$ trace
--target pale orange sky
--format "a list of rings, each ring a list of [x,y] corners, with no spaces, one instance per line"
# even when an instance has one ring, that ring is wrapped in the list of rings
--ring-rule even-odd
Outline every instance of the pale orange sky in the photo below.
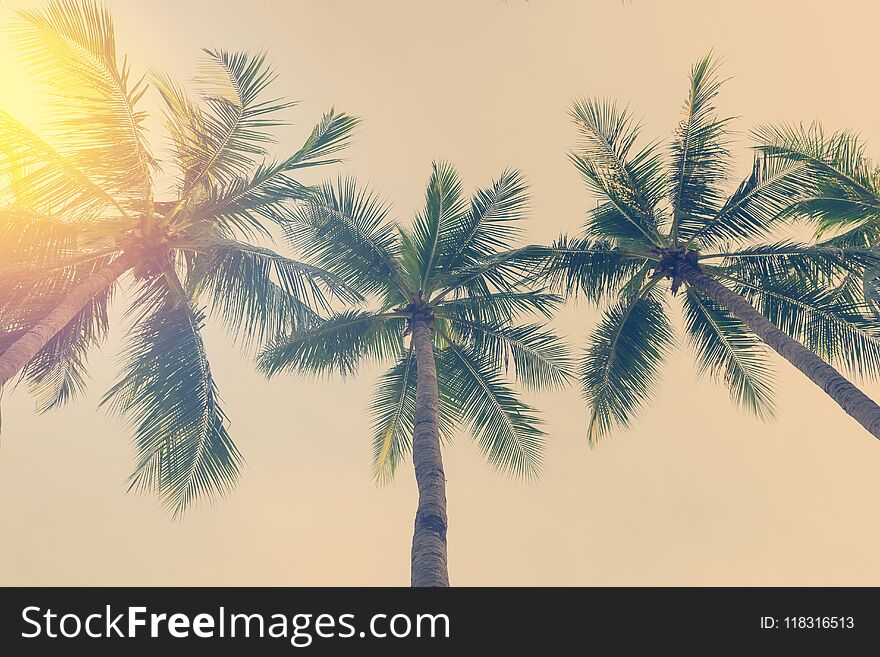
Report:
[[[719,101],[722,112],[741,117],[736,126],[743,132],[768,121],[821,119],[828,127],[854,127],[876,146],[875,31],[880,12],[866,2],[720,1],[515,0],[188,2],[111,1],[120,44],[140,71],[153,66],[184,78],[192,74],[201,46],[267,50],[280,75],[277,92],[301,100],[280,136],[293,152],[323,110],[333,105],[365,120],[343,171],[371,183],[408,219],[419,204],[433,157],[455,162],[468,188],[485,183],[507,166],[522,168],[532,184],[531,238],[542,241],[578,227],[592,200],[564,156],[574,137],[564,111],[574,96],[603,94],[632,104],[650,138],[670,135],[686,92],[688,66],[711,48],[724,58],[728,81]],[[586,411],[576,389],[531,398],[543,411],[550,437],[543,478],[535,484],[512,480],[488,467],[465,435],[445,451],[450,516],[449,549],[453,585],[770,585],[880,585],[878,506],[880,499],[880,445],[794,369],[777,358],[778,420],[766,425],[735,409],[722,386],[699,380],[686,345],[671,356],[657,398],[634,425],[591,451],[584,438]],[[133,458],[127,430],[95,407],[115,377],[112,359],[122,338],[119,324],[113,338],[94,359],[91,394],[66,410],[38,418],[24,391],[4,397],[0,481],[0,584],[217,585],[406,585],[416,491],[410,467],[389,487],[377,488],[369,477],[370,437],[367,405],[375,371],[345,383],[303,381],[287,375],[266,383],[213,326],[206,332],[210,357],[232,421],[231,432],[249,462],[232,497],[194,508],[182,522],[172,522],[154,499],[123,493]],[[4,37],[0,42],[0,106],[31,119],[36,112]],[[556,326],[579,347],[596,322],[596,313],[583,305],[561,313]],[[749,159],[745,149],[736,152],[741,169]],[[865,389],[880,400],[880,384]]]

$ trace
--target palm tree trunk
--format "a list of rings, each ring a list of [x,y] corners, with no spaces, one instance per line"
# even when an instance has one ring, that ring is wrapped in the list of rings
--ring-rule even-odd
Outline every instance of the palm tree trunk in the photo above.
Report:
[[[687,263],[682,263],[681,272],[684,278],[694,289],[703,293],[728,309],[731,313],[755,332],[762,340],[793,365],[824,391],[845,411],[875,437],[880,438],[880,407],[834,368],[798,342],[783,332],[763,316],[744,298],[704,273],[699,268]]]
[[[412,324],[412,338],[416,357],[417,373],[416,405],[414,418],[413,459],[419,497],[414,529],[411,558],[411,586],[416,587],[449,587],[447,560],[447,526],[445,478],[441,454],[438,425],[438,390],[436,370],[430,327],[424,318],[416,317]]]
[[[46,344],[66,326],[88,303],[93,297],[107,288],[136,263],[138,257],[132,253],[124,253],[71,291],[62,302],[41,320],[9,346],[0,356],[0,389],[28,364]]]

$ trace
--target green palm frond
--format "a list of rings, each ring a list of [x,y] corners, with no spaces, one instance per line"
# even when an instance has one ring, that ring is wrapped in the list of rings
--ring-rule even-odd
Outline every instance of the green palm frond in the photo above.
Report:
[[[271,240],[272,234],[266,223],[284,226],[292,217],[294,203],[306,201],[314,191],[287,174],[284,163],[260,164],[250,175],[235,178],[227,183],[217,183],[206,192],[205,197],[194,211],[195,221],[219,231],[230,238],[240,234],[249,239],[262,238]]]
[[[726,180],[728,172],[728,138],[726,128],[730,118],[718,118],[714,104],[722,82],[717,76],[718,62],[710,52],[692,67],[690,78],[690,90],[683,109],[684,117],[677,128],[671,148],[671,162],[669,174],[669,193],[672,216],[671,237],[675,244],[680,236],[685,239],[702,228],[718,210],[725,200],[720,187]]]
[[[339,152],[349,145],[351,134],[359,122],[356,118],[331,110],[314,129],[300,151],[284,161],[273,163],[262,163],[251,173],[246,176],[238,176],[226,183],[215,184],[207,191],[207,197],[195,212],[199,222],[218,224],[228,232],[236,231],[248,236],[255,235],[269,236],[264,222],[284,226],[291,219],[293,203],[307,200],[315,190],[294,179],[290,174],[300,168],[321,166],[336,163],[339,159],[325,159],[329,155]]]
[[[538,314],[550,318],[562,301],[562,296],[537,290],[528,290],[520,292],[496,292],[445,300],[434,305],[440,315],[460,317],[477,322],[509,322],[524,314]]]
[[[506,251],[513,248],[515,240],[521,236],[522,230],[518,224],[522,219],[528,207],[529,199],[526,182],[521,172],[514,170],[504,170],[490,188],[478,190],[470,199],[470,211],[457,215],[461,220],[444,235],[443,255],[441,265],[444,272],[453,271],[462,266],[471,265],[500,251]]]
[[[416,398],[416,363],[414,349],[411,344],[402,358],[378,380],[370,407],[373,418],[373,477],[383,483],[389,482],[393,477],[398,465],[411,449],[411,437],[413,433]]]
[[[438,357],[438,372],[444,371],[444,384],[455,403],[463,423],[467,425],[472,436],[476,439],[483,454],[491,464],[500,469],[519,476],[533,477],[538,475],[541,468],[545,434],[540,428],[541,422],[533,409],[522,401],[514,390],[504,382],[494,363],[485,355],[450,340],[449,345]]]
[[[30,361],[22,373],[22,378],[29,383],[29,391],[36,399],[38,413],[44,413],[66,404],[84,391],[88,380],[87,359],[89,350],[101,344],[106,337],[109,327],[108,307],[113,289],[110,288],[94,298]]]
[[[436,292],[434,299],[438,303],[448,296],[463,293],[471,297],[484,296],[500,292],[514,293],[523,291],[529,288],[547,257],[547,247],[536,245],[528,245],[493,254],[471,265],[459,268],[455,273],[446,277],[444,281],[445,288]]]
[[[228,492],[235,482],[243,459],[227,432],[228,419],[222,407],[200,333],[204,314],[192,306],[190,300],[177,294],[161,277],[145,285],[132,309],[135,319],[123,355],[124,365],[120,379],[103,398],[102,404],[126,418],[135,433],[137,466],[130,479],[130,488],[157,493],[165,505],[179,515],[198,498]]]
[[[739,278],[757,282],[771,282],[790,276],[801,277],[814,286],[833,286],[848,274],[861,274],[866,269],[880,267],[880,252],[865,248],[838,246],[833,242],[829,243],[806,244],[789,241],[765,244],[714,254],[706,254],[700,257],[707,265],[717,266]],[[717,258],[719,264],[713,265]]]
[[[654,288],[649,288],[620,301],[607,310],[590,340],[581,363],[580,377],[583,394],[590,408],[591,415],[588,427],[588,441],[593,445],[609,433],[615,425],[629,426],[631,419],[649,397],[658,377],[658,369],[672,342],[673,335],[664,304]]]
[[[283,162],[283,170],[288,171],[302,168],[326,165],[341,162],[337,158],[325,159],[343,150],[350,145],[353,132],[360,122],[359,118],[343,113],[337,113],[334,107],[322,116],[322,120],[316,125],[300,150]]]
[[[708,375],[724,381],[734,402],[764,420],[772,419],[774,412],[772,389],[772,377],[765,347],[758,337],[722,307],[688,287],[683,300],[686,330],[697,355],[701,375]]]
[[[281,123],[272,115],[291,105],[278,100],[262,100],[262,96],[275,77],[266,64],[264,55],[253,56],[243,52],[232,53],[222,50],[206,49],[197,80],[206,109],[197,108],[180,90],[164,84],[160,89],[174,118],[184,124],[175,134],[181,169],[185,174],[180,200],[170,215],[175,217],[196,192],[217,183],[226,184],[240,176],[247,176],[258,158],[266,156],[266,145],[274,141],[269,129]]]
[[[412,230],[407,233],[411,236],[414,271],[404,266],[408,276],[407,282],[411,289],[429,291],[428,284],[440,270],[447,259],[454,255],[450,251],[458,247],[453,240],[458,236],[456,232],[465,221],[466,204],[461,192],[461,183],[457,173],[450,164],[443,162],[434,162],[427,187],[424,209],[416,216]]]
[[[797,202],[812,193],[816,188],[815,176],[808,166],[801,162],[775,158],[765,154],[755,157],[751,174],[725,202],[715,215],[693,230],[681,234],[687,239],[687,246],[700,245],[707,247],[731,240],[737,241],[752,240],[766,236],[788,216],[788,212]]]
[[[864,300],[851,298],[832,288],[814,288],[805,280],[794,276],[756,283],[726,274],[718,274],[723,279],[727,279],[735,290],[744,297],[776,326],[830,363],[840,366],[856,376],[874,378],[880,375],[880,327],[871,315],[869,306]]]
[[[317,320],[316,310],[330,310],[330,297],[337,297],[349,302],[357,302],[361,298],[349,290],[338,278],[323,270],[282,256],[269,249],[231,240],[215,239],[195,243],[181,249],[192,254],[193,261],[186,284],[196,292],[206,294],[210,301],[210,314],[220,316],[232,334],[240,339],[246,348],[258,344]]]
[[[662,242],[659,232],[661,219],[656,208],[662,188],[662,164],[659,153],[654,145],[649,145],[632,157],[630,152],[639,134],[639,128],[628,109],[619,109],[613,102],[600,100],[583,100],[575,102],[569,113],[578,131],[579,138],[576,150],[569,155],[571,160],[586,182],[604,200],[588,220],[587,228],[590,237],[601,239],[633,239],[658,245]]]
[[[363,360],[370,360],[378,362],[398,355],[402,347],[404,319],[392,313],[374,313],[356,310],[346,310],[332,315],[314,325],[278,338],[269,344],[260,355],[258,363],[260,370],[270,376],[285,370],[295,370],[321,376],[335,372],[344,376],[355,373]]]
[[[118,58],[113,26],[108,9],[91,1],[55,0],[43,11],[19,11],[13,34],[23,61],[31,67],[36,79],[50,86],[55,118],[51,125],[53,134],[62,141],[73,164],[100,183],[104,189],[123,198],[144,199],[149,195],[151,186],[151,169],[156,165],[146,142],[144,124],[146,113],[137,107],[147,88],[144,78],[134,79],[127,58]]]
[[[335,185],[324,183],[309,200],[298,207],[284,228],[285,236],[292,246],[302,252],[307,260],[339,276],[353,289],[364,295],[387,292],[389,288],[402,290],[398,265],[399,243],[394,224],[386,221],[390,208],[367,189],[358,189],[355,180],[340,178]]]
[[[597,241],[586,238],[578,238],[562,235],[548,248],[541,279],[546,279],[551,289],[558,291],[567,297],[576,298],[582,296],[591,302],[598,303],[606,298],[617,294],[624,282],[634,275],[646,262],[645,257],[613,245],[606,241]]]
[[[880,177],[875,166],[865,154],[864,145],[856,134],[841,130],[827,136],[821,124],[815,123],[808,125],[784,124],[759,128],[754,133],[759,149],[770,157],[808,167],[815,178],[815,192],[792,207],[793,212],[807,215],[819,220],[824,227],[855,223],[876,217],[880,208]]]
[[[571,381],[573,375],[571,358],[567,348],[558,336],[541,324],[511,326],[474,321],[461,317],[451,316],[447,318],[459,343],[466,345],[475,353],[483,354],[487,363],[491,363],[495,369],[506,373],[512,363],[516,380],[533,389],[561,388]]]

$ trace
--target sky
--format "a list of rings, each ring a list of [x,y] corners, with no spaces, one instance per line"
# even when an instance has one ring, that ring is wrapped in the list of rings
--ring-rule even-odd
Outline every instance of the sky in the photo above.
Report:
[[[575,138],[565,111],[574,97],[601,95],[616,98],[642,117],[645,137],[668,139],[680,117],[690,65],[711,49],[723,59],[726,82],[718,101],[721,113],[738,117],[737,172],[749,167],[748,132],[763,123],[821,120],[827,127],[858,129],[872,153],[878,141],[875,32],[880,10],[865,2],[840,0],[831,12],[826,1],[593,0],[205,1],[110,1],[119,45],[139,71],[162,70],[184,81],[192,77],[202,47],[266,51],[279,75],[276,93],[300,101],[279,133],[278,153],[293,152],[331,105],[364,119],[345,163],[326,175],[352,174],[394,203],[395,215],[407,222],[419,207],[433,158],[454,162],[468,190],[487,183],[507,166],[522,169],[532,186],[528,239],[542,242],[579,227],[593,199],[565,157]],[[698,377],[691,350],[684,342],[667,359],[658,393],[630,429],[619,431],[592,450],[585,440],[587,411],[576,389],[528,396],[545,418],[548,446],[541,480],[525,483],[492,470],[466,434],[444,450],[448,489],[450,582],[457,585],[880,585],[880,526],[876,521],[880,490],[880,445],[800,373],[774,355],[779,417],[765,424],[734,407],[721,385]],[[39,417],[24,390],[4,395],[0,455],[0,585],[406,585],[416,492],[411,466],[401,468],[394,483],[380,488],[370,478],[370,421],[366,410],[377,369],[366,369],[356,380],[305,380],[289,375],[266,381],[213,324],[206,329],[207,351],[231,419],[230,430],[248,463],[230,497],[197,506],[175,522],[154,499],[124,492],[134,453],[125,426],[96,407],[101,394],[112,384],[125,325],[118,322],[109,342],[94,357],[90,394],[61,411]],[[39,124],[40,108],[4,34],[0,43],[0,108]],[[566,307],[553,324],[580,349],[599,315],[585,304]],[[40,7],[42,2],[7,2],[0,4],[0,21],[7,23],[14,7]],[[880,384],[866,383],[865,392],[880,400]],[[164,143],[155,123],[154,144]]]

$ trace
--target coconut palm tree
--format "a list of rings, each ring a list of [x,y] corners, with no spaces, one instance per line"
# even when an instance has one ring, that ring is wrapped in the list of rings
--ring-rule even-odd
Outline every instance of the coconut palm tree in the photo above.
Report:
[[[771,240],[793,202],[815,195],[821,184],[815,168],[800,160],[782,158],[766,147],[755,159],[751,174],[729,193],[723,191],[730,171],[729,119],[719,117],[713,104],[720,87],[716,63],[710,54],[693,66],[683,117],[666,154],[656,142],[638,148],[639,127],[628,110],[604,100],[580,100],[569,110],[580,140],[570,159],[598,199],[578,237],[562,236],[552,247],[544,275],[566,294],[608,304],[584,354],[580,370],[582,392],[590,408],[588,436],[594,442],[618,425],[626,426],[653,391],[660,366],[673,341],[674,332],[668,313],[666,292],[680,296],[687,338],[694,348],[701,371],[723,379],[735,401],[764,419],[773,413],[771,375],[765,347],[769,346],[813,381],[874,436],[880,438],[880,408],[832,366],[837,365],[856,375],[876,376],[880,370],[880,328],[869,316],[864,298],[841,283],[877,266],[877,255],[863,244],[820,241]]]
[[[351,376],[364,361],[392,362],[391,368],[380,378],[372,403],[374,476],[387,482],[411,449],[419,495],[412,545],[411,580],[413,586],[448,586],[446,484],[441,453],[441,438],[449,439],[461,424],[467,428],[490,463],[517,475],[532,476],[539,471],[544,437],[537,414],[504,379],[510,365],[517,379],[530,388],[561,386],[569,376],[569,360],[559,339],[540,323],[516,323],[520,313],[548,314],[560,299],[553,295],[527,288],[530,248],[514,248],[527,202],[527,188],[520,173],[505,170],[488,188],[477,191],[468,202],[462,195],[460,179],[449,164],[433,164],[423,207],[409,228],[388,221],[390,209],[370,191],[358,188],[352,179],[324,185],[319,194],[301,206],[285,231],[291,242],[312,263],[330,271],[371,301],[370,306],[342,308],[319,322],[278,338],[260,355],[260,368],[271,375],[287,369],[321,376],[333,372]]]
[[[241,457],[227,430],[227,421],[200,333],[208,312],[226,324],[236,339],[248,344],[291,327],[328,303],[329,294],[353,301],[359,297],[333,275],[271,251],[271,225],[281,221],[309,190],[292,176],[301,169],[334,163],[333,154],[345,146],[357,120],[330,110],[316,126],[301,149],[285,159],[271,161],[264,150],[286,102],[265,98],[274,77],[263,56],[206,49],[196,83],[198,100],[166,76],[154,74],[151,85],[158,90],[170,139],[165,180],[148,143],[142,101],[150,83],[134,76],[127,59],[118,55],[109,11],[95,3],[58,0],[43,11],[19,11],[13,34],[36,79],[48,86],[51,116],[45,138],[8,114],[0,111],[0,177],[4,178],[0,224],[0,388],[19,375],[37,395],[41,411],[61,405],[83,389],[88,373],[87,354],[107,336],[111,298],[126,295],[130,322],[121,376],[102,402],[128,419],[134,434],[138,462],[129,482],[133,488],[154,490],[177,514],[199,495],[228,490],[238,473]]]

